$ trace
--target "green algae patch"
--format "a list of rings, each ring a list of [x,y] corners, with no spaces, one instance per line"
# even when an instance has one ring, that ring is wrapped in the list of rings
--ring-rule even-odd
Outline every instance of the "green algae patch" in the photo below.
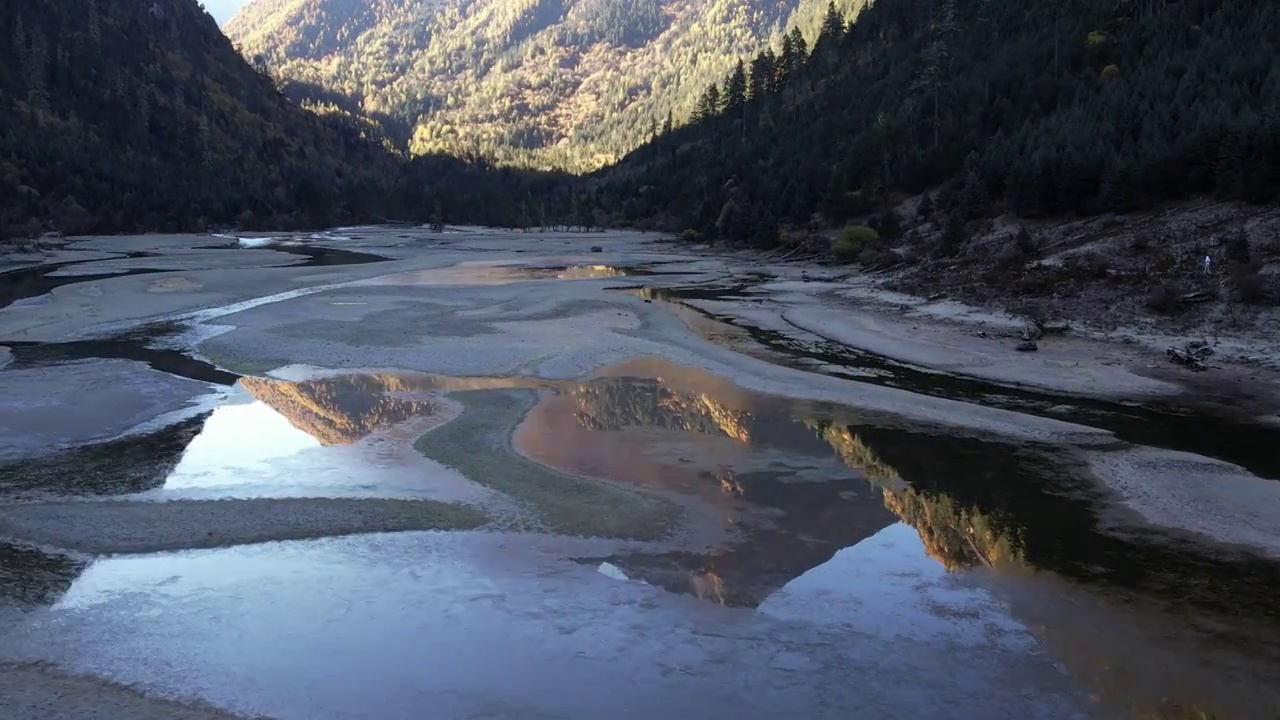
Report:
[[[535,515],[538,529],[571,535],[649,540],[661,538],[671,533],[679,514],[677,506],[669,501],[602,482],[558,472],[522,457],[511,448],[511,438],[515,428],[533,405],[536,395],[527,391],[468,391],[451,395],[465,406],[461,416],[419,438],[415,447],[428,457],[456,469],[472,480],[514,499]]]

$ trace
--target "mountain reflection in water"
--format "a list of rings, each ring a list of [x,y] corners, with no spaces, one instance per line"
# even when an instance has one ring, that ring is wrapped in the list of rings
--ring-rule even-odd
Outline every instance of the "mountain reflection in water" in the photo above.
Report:
[[[73,582],[88,565],[87,561],[63,555],[46,552],[33,548],[14,545],[0,541],[0,600],[13,601],[20,605],[41,605],[54,603],[70,588]]]
[[[260,485],[288,482],[305,495],[307,483],[350,495],[377,490],[367,458],[341,453],[305,462],[297,460],[321,449],[341,450],[373,434],[438,415],[453,392],[535,390],[542,398],[517,427],[511,442],[522,455],[546,466],[691,501],[734,540],[712,551],[612,558],[618,568],[673,590],[715,596],[729,604],[755,606],[774,589],[897,521],[917,529],[927,553],[947,569],[1033,567],[1219,610],[1277,615],[1265,588],[1280,587],[1276,564],[1243,556],[1236,560],[1202,556],[1189,547],[1100,532],[1095,486],[1082,469],[1053,448],[1016,446],[946,434],[936,428],[904,426],[897,418],[871,416],[854,408],[749,393],[722,376],[646,358],[617,364],[579,381],[549,381],[532,378],[467,378],[408,373],[348,373],[293,381],[245,377],[241,402],[217,408],[194,438],[188,423],[116,443],[171,447],[181,456],[153,466],[151,479],[136,477],[94,491],[98,494],[136,492],[150,488],[206,488],[245,476]],[[411,494],[426,482],[399,477],[391,485]],[[17,466],[3,469],[16,477],[32,475]],[[132,457],[113,446],[112,457]],[[60,494],[77,494],[75,482]]]
[[[375,431],[417,416],[428,415],[435,409],[430,401],[396,396],[397,392],[412,392],[410,387],[394,375],[344,375],[296,382],[256,378],[243,378],[239,383],[256,398],[272,407],[298,429],[313,437],[323,445],[341,445],[353,443]]]
[[[448,499],[443,487],[451,482],[429,466],[424,459],[406,452],[389,455],[359,444],[379,431],[390,430],[407,421],[432,421],[443,408],[439,399],[412,395],[396,376],[352,374],[294,382],[260,378],[242,378],[232,394],[232,400],[215,409],[168,473],[156,479],[147,496],[162,499],[208,499],[270,497],[388,497]]]
[[[550,466],[649,488],[695,494],[721,512],[738,537],[735,542],[707,553],[630,554],[606,559],[627,574],[677,592],[685,592],[723,604],[754,607],[791,580],[830,560],[840,549],[854,546],[900,520],[917,528],[928,554],[949,570],[1016,560],[1021,548],[1013,534],[979,512],[945,498],[926,498],[912,489],[898,471],[861,440],[847,409],[755,395],[698,372],[660,366],[655,378],[605,377],[563,388],[557,396],[545,398],[516,433],[515,444],[525,455]],[[964,454],[965,442],[897,429],[886,441],[911,448],[910,454],[945,455],[957,461],[949,472],[981,472],[968,466],[985,462],[991,475],[1018,471],[1016,466],[979,457],[994,448],[979,445]]]
[[[1216,610],[1255,613],[1275,620],[1277,612],[1266,589],[1280,587],[1277,565],[1259,559],[1206,557],[1189,546],[1099,531],[1096,489],[1081,467],[1055,448],[1010,445],[954,435],[849,408],[751,393],[720,376],[658,360],[644,359],[617,364],[576,382],[515,377],[469,378],[407,373],[347,373],[296,380],[242,378],[240,401],[216,409],[196,434],[189,423],[112,443],[110,468],[122,478],[93,488],[93,494],[121,494],[159,488],[210,493],[226,484],[256,484],[257,492],[348,496],[389,491],[417,496],[441,481],[422,466],[404,462],[398,476],[379,474],[390,461],[343,450],[378,432],[420,433],[449,406],[442,397],[456,392],[534,390],[541,398],[514,431],[512,446],[528,459],[570,473],[636,487],[684,502],[733,540],[711,551],[611,558],[625,572],[675,590],[714,597],[728,604],[754,606],[779,586],[898,521],[917,529],[927,553],[947,569],[1032,567]],[[0,475],[67,484],[55,494],[82,494],[75,479],[56,480],[54,469],[32,473],[33,461],[0,469]],[[132,473],[131,442],[143,450],[164,446],[167,459]],[[414,437],[396,435],[394,444],[409,445]]]
[[[947,612],[974,612],[997,632],[1008,620],[965,584],[969,577],[1003,578],[1022,586],[1023,610],[1050,644],[1071,655],[1073,672],[1127,655],[1126,664],[1098,680],[1143,683],[1142,708],[1152,707],[1166,676],[1138,677],[1150,653],[1185,660],[1207,637],[1237,656],[1252,653],[1245,680],[1279,663],[1276,652],[1253,649],[1280,626],[1274,595],[1280,576],[1274,563],[1248,557],[1210,556],[1163,538],[1121,537],[1100,530],[1094,484],[1067,455],[1050,447],[1018,446],[952,435],[851,408],[751,393],[716,375],[652,359],[614,365],[580,381],[546,381],[533,378],[459,378],[407,373],[345,374],[301,380],[243,379],[241,401],[217,408],[194,438],[189,426],[136,439],[144,447],[186,447],[174,470],[155,479],[168,491],[225,493],[227,483],[256,483],[253,493],[363,493],[372,489],[412,494],[445,482],[421,465],[406,465],[398,475],[352,452],[372,435],[406,428],[395,440],[408,448],[425,427],[412,424],[439,414],[448,394],[480,391],[537,391],[539,400],[515,429],[511,444],[525,458],[551,468],[675,498],[731,539],[709,550],[626,553],[580,559],[618,579],[636,580],[713,603],[803,621],[836,623],[863,612],[896,634],[966,632],[973,622],[948,622]],[[83,568],[71,560],[0,547],[0,576],[31,603],[51,603]],[[1175,629],[1135,635],[1123,651],[1073,629],[1099,621],[1130,629],[1134,608],[1145,608],[1138,620],[1177,617]],[[1192,664],[1166,671],[1203,681],[1183,695],[1209,698],[1208,705],[1239,695],[1221,668],[1241,667],[1231,658],[1212,668]],[[138,482],[120,483],[118,492],[136,492]],[[1112,692],[1125,697],[1134,690],[1121,682]],[[1034,591],[1051,597],[1028,603]],[[165,432],[184,433],[160,443]]]

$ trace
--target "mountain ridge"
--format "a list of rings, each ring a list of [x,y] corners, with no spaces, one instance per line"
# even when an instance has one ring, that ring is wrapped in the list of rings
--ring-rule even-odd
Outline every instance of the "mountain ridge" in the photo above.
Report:
[[[311,88],[312,95],[389,121],[391,132],[416,153],[476,154],[510,164],[590,170],[612,162],[657,134],[669,120],[680,121],[693,112],[699,92],[732,69],[738,59],[777,41],[792,24],[814,36],[827,0],[373,0],[253,0],[224,28],[245,55],[268,68],[284,85]],[[865,5],[865,0],[841,0],[839,7],[852,16]]]
[[[1004,211],[1026,217],[1127,211],[1203,194],[1267,205],[1280,202],[1280,74],[1269,39],[1280,35],[1280,7],[1215,0],[1094,0],[1031,7],[1016,0],[878,0],[850,24],[827,22],[812,50],[790,66],[764,52],[704,94],[696,122],[662,135],[596,175],[594,197],[606,222],[691,231],[689,236],[773,247],[783,226],[801,229],[858,220],[873,226],[867,242],[851,238],[850,252],[880,265],[899,262],[886,251],[918,217],[935,222],[937,246],[922,251],[951,257],[967,239],[975,224]],[[897,208],[905,198],[928,196],[919,210]]]

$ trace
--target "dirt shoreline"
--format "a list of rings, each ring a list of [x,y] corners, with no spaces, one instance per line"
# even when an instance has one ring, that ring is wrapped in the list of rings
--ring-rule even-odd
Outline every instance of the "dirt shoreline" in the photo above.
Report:
[[[1037,337],[1035,352],[1017,352],[1025,331],[1036,327],[1030,318],[991,305],[983,306],[958,301],[946,293],[925,297],[889,289],[900,274],[867,272],[855,268],[775,260],[758,251],[723,251],[723,257],[754,265],[776,277],[759,285],[766,295],[761,303],[734,312],[724,303],[695,301],[686,303],[709,311],[734,315],[762,329],[789,335],[799,332],[925,370],[986,381],[1002,386],[1045,390],[1068,396],[1140,403],[1157,402],[1231,420],[1280,425],[1280,348],[1267,333],[1219,338],[1193,333],[1178,335],[1149,328],[1144,317],[1134,313],[1129,324],[1113,322],[1110,328],[1096,327],[1086,318],[1055,314],[1051,324],[1065,328],[1065,332]],[[1192,340],[1201,340],[1216,350],[1205,371],[1196,372],[1169,361],[1166,350]],[[760,306],[781,305],[774,313]]]
[[[1020,353],[1015,349],[1022,339],[1001,320],[985,321],[978,315],[956,320],[923,318],[907,309],[896,312],[886,305],[853,305],[869,319],[908,324],[919,334],[936,336],[934,358],[912,364],[1016,387],[1044,388],[1079,397],[1168,404],[1182,406],[1219,417],[1273,424],[1280,421],[1280,371],[1226,360],[1210,360],[1209,370],[1197,372],[1172,363],[1156,341],[1145,345],[1097,337],[1069,320],[1067,334],[1036,339],[1037,352]],[[843,344],[894,358],[894,351],[876,352],[884,347],[836,333],[827,335],[799,321],[797,326]],[[956,363],[953,348],[974,356],[970,362]]]
[[[0,663],[0,706],[13,713],[11,717],[33,720],[94,720],[104,718],[127,718],[131,720],[250,720],[247,716],[230,713],[198,700],[183,702],[155,696],[125,685],[86,675],[74,674],[48,664],[14,663]]]

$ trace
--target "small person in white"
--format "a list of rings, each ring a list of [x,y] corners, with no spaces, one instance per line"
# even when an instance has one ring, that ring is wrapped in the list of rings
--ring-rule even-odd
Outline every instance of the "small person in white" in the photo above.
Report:
[[[1205,255],[1203,261],[1203,271],[1205,275],[1209,275],[1211,272],[1211,265],[1212,261],[1210,255]]]

